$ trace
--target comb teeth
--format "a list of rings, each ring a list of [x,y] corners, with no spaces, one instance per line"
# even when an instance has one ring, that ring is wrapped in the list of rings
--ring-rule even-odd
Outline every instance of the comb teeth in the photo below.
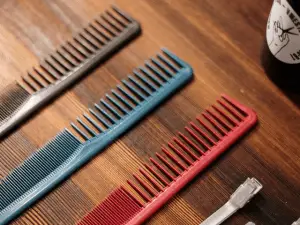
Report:
[[[127,79],[123,79],[121,85],[119,85],[98,102],[94,104],[94,108],[90,108],[88,112],[83,115],[82,118],[78,118],[76,124],[71,123],[74,132],[86,141],[108,130],[133,113],[138,106],[144,104],[156,94],[163,90],[167,84],[176,79],[176,75],[182,70],[186,69],[187,65],[180,60],[167,50],[163,49],[163,55],[159,54],[156,56],[145,62],[145,65],[134,70],[132,74],[128,75]],[[158,68],[157,64],[161,65]]]
[[[68,41],[52,54],[47,57],[39,66],[32,68],[20,81],[20,85],[15,85],[12,94],[8,93],[4,93],[0,96],[0,100],[5,102],[0,104],[0,136],[1,136],[28,116],[64,89],[99,63],[107,58],[114,52],[127,42],[140,33],[140,27],[138,23],[123,12],[114,6],[111,9],[107,10],[76,35],[72,40]],[[26,104],[22,105],[29,96],[31,101]],[[1,126],[1,124],[6,118],[7,120]]]
[[[0,125],[15,111],[29,98],[30,94],[23,88],[18,84],[17,83],[13,83],[6,87],[0,94]]]
[[[137,23],[124,13],[114,6],[109,10],[107,10],[103,13],[80,32],[64,45],[61,46],[56,52],[52,54],[39,65],[39,67],[33,68],[33,72],[28,72],[27,75],[22,77],[22,81],[31,93],[35,93],[45,88],[58,81],[63,77],[68,75],[80,65],[102,50],[102,49],[116,38],[117,38],[133,24]]]
[[[156,59],[163,65],[159,68],[152,66],[161,72],[155,73],[147,70],[142,66],[139,71],[141,77],[147,81],[143,82],[136,77],[129,78],[125,80],[95,105],[94,109],[89,108],[89,112],[84,113],[82,117],[78,118],[76,123],[71,124],[72,134],[66,130],[52,141],[31,157],[23,164],[9,175],[4,182],[0,184],[0,224],[6,223],[10,221],[24,210],[70,175],[93,157],[102,151],[117,138],[124,133],[174,92],[192,79],[192,70],[190,66],[164,48],[162,55]],[[147,94],[143,89],[147,85],[151,85],[153,89],[149,89]],[[167,79],[163,81],[162,76],[167,76],[167,69],[171,71]],[[149,201],[155,192],[151,196],[145,195],[144,198]],[[155,80],[159,80],[156,84],[154,84]],[[85,140],[82,144],[80,139]],[[170,65],[174,65],[173,69]]]
[[[35,188],[36,185],[46,178],[61,165],[80,147],[81,143],[71,134],[66,130],[56,136],[56,137],[25,161],[17,168],[10,173],[0,184],[0,194],[1,198],[0,205],[0,211],[12,207],[13,203],[18,199],[25,193],[31,189]]]
[[[242,135],[248,131],[255,124],[257,120],[256,114],[250,109],[245,107],[236,101],[222,94],[221,99],[201,116],[197,118],[198,123],[190,122],[190,126],[186,126],[185,133],[178,132],[178,137],[173,138],[173,141],[169,142],[167,146],[162,146],[162,154],[156,153],[157,159],[150,158],[150,164],[144,164],[144,168],[139,169],[140,175],[132,175],[135,182],[128,180],[129,187],[127,188],[128,198],[132,198],[140,203],[141,208],[135,210],[129,205],[122,206],[122,212],[118,212],[118,216],[128,219],[114,220],[116,215],[114,208],[117,206],[118,198],[113,192],[107,199],[114,199],[112,204],[108,207],[104,202],[100,204],[83,219],[81,225],[107,224],[114,225],[137,225],[143,223],[198,174],[202,171],[220,155]],[[101,218],[108,218],[109,223],[102,223]],[[127,212],[133,212],[128,214]]]
[[[124,188],[120,188],[115,190],[107,199],[103,201],[104,202],[92,211],[94,212],[91,213],[80,222],[79,225],[92,225],[90,224],[99,225],[105,225],[118,223],[119,224],[123,224],[127,221],[129,217],[136,214],[143,208],[141,204],[134,197],[130,196],[128,192]],[[102,211],[106,211],[108,214],[101,214]],[[124,208],[128,208],[130,210],[124,210]]]

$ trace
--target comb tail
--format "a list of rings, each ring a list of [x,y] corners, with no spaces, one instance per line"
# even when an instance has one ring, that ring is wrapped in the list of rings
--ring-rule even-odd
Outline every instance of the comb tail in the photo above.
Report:
[[[90,56],[84,61],[77,65],[70,71],[68,71],[60,77],[51,73],[49,69],[44,70],[54,76],[55,83],[49,83],[47,87],[36,91],[27,102],[20,106],[20,108],[9,116],[3,124],[0,123],[0,137],[8,132],[18,124],[27,118],[39,108],[43,106],[52,99],[68,87],[82,76],[88,71],[92,69],[99,63],[105,60],[118,50],[125,44],[135,37],[140,33],[141,29],[139,23],[131,18],[129,24],[116,36],[104,45],[97,51],[90,53]],[[112,8],[120,13],[123,13],[115,7]],[[64,46],[64,49],[67,53],[72,54]],[[45,79],[41,72],[39,76]],[[74,58],[76,55],[70,55]],[[129,18],[127,14],[125,18]]]

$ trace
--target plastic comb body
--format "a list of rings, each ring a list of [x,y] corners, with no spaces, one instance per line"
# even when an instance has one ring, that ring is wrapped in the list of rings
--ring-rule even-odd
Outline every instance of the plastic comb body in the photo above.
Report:
[[[0,93],[0,137],[26,118],[82,76],[95,66],[109,57],[113,53],[134,37],[140,32],[140,27],[139,23],[117,8],[113,6],[110,10],[107,10],[80,32],[70,41],[60,47],[56,52],[52,54],[37,67],[30,71],[23,77],[21,82],[11,84]]]
[[[170,142],[165,146],[162,147],[162,153],[156,153],[156,158],[150,158],[150,164],[144,164],[144,168],[139,169],[140,175],[133,175],[135,181],[127,180],[128,189],[123,186],[117,189],[111,194],[82,220],[78,225],[137,225],[143,223],[194,178],[214,161],[254,125],[257,121],[257,116],[253,111],[227,96],[223,95],[217,104],[208,109],[197,118],[198,123],[190,122],[189,126],[185,127],[185,134],[181,132]]]
[[[53,188],[56,185],[65,179],[94,156],[106,148],[111,143],[141,119],[155,107],[174,92],[192,79],[192,68],[176,56],[167,50],[163,48],[163,54],[159,54],[148,61],[146,61],[145,65],[133,71],[133,75],[129,75],[127,79],[122,80],[122,84],[119,85],[91,108],[82,117],[78,118],[77,122],[71,124],[74,132],[85,140],[83,143],[70,131],[64,130],[12,172],[0,183],[0,224],[4,224],[8,222]]]

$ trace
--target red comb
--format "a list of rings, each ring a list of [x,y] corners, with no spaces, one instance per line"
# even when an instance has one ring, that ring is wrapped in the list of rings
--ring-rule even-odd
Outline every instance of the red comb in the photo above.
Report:
[[[146,164],[144,169],[139,169],[140,175],[133,175],[135,182],[127,181],[130,187],[130,192],[122,187],[117,189],[112,193],[83,219],[78,225],[137,225],[143,223],[198,174],[207,167],[253,126],[257,121],[256,113],[252,110],[223,94],[218,103],[205,111],[201,116],[197,118],[198,125],[192,122],[185,128],[187,135],[179,132],[178,137],[174,137],[172,142],[168,142],[168,147],[162,147],[162,153],[156,153],[157,159],[150,158],[151,166]]]

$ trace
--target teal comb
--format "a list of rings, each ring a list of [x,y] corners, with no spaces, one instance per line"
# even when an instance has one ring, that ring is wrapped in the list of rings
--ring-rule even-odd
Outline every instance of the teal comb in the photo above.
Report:
[[[133,75],[129,75],[127,79],[122,80],[122,84],[119,85],[108,94],[95,105],[94,109],[89,108],[89,112],[84,114],[83,119],[77,118],[77,125],[73,123],[71,125],[75,133],[85,140],[84,144],[74,135],[66,129],[60,133],[43,147],[32,155],[17,168],[12,171],[0,184],[0,223],[1,225],[9,222],[36,201],[52,189],[97,154],[102,151],[111,143],[142,118],[165,99],[185,84],[192,79],[192,69],[189,65],[167,50],[163,49],[163,54],[159,54],[155,57],[145,62],[145,65],[133,71]]]

